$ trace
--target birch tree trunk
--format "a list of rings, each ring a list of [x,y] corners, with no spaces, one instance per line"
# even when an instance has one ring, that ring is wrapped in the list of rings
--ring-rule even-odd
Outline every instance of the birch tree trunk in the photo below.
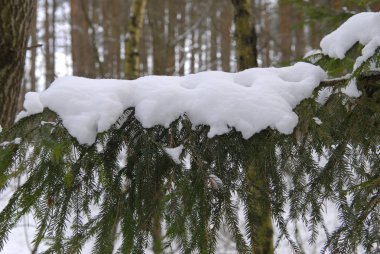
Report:
[[[3,127],[8,127],[13,124],[15,117],[20,89],[24,71],[25,56],[26,54],[28,37],[33,14],[36,4],[36,0],[23,1],[25,0],[0,0],[1,11],[0,12],[0,97],[0,125]]]

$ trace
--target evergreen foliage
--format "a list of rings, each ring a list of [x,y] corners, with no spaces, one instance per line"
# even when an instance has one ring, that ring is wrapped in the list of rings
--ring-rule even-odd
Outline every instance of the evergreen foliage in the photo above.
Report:
[[[330,89],[332,94],[322,106],[312,98],[303,101],[296,109],[300,121],[292,135],[284,135],[269,128],[246,140],[236,131],[212,138],[207,138],[208,126],[193,127],[185,114],[167,128],[160,126],[144,129],[134,115],[134,108],[128,109],[109,131],[99,134],[95,144],[88,146],[79,145],[68,133],[57,116],[48,110],[21,120],[11,128],[0,133],[0,143],[21,137],[22,141],[0,146],[0,191],[5,190],[14,179],[21,179],[21,184],[0,214],[0,251],[4,246],[9,232],[25,214],[32,213],[38,223],[38,231],[33,241],[36,249],[43,240],[50,248],[43,253],[79,253],[88,239],[95,239],[93,253],[141,253],[153,243],[155,250],[168,252],[177,247],[184,253],[211,253],[215,252],[218,230],[224,222],[233,234],[238,253],[249,253],[255,242],[246,242],[247,236],[239,227],[238,209],[243,206],[245,213],[246,232],[255,232],[250,221],[258,219],[253,210],[247,208],[248,200],[257,200],[269,206],[274,222],[296,252],[303,252],[287,228],[288,223],[300,220],[306,224],[310,232],[310,242],[314,243],[323,223],[323,213],[327,201],[335,202],[339,211],[340,226],[333,232],[325,232],[328,237],[323,252],[352,253],[360,246],[370,253],[376,251],[380,236],[380,146],[380,74],[374,70],[379,68],[380,50],[353,72],[350,57],[362,46],[356,45],[346,59],[337,61],[319,54],[311,56],[308,60],[330,71],[331,76],[342,77],[323,82],[314,92],[316,97],[321,89]],[[354,78],[363,95],[358,98],[348,97],[340,91]],[[184,145],[179,165],[165,152],[165,148]],[[263,180],[256,186],[248,186],[250,176]],[[163,236],[158,238],[156,230],[162,228]],[[259,233],[251,238],[261,240]],[[315,117],[319,118],[323,124],[316,123]],[[247,171],[260,175],[251,176]],[[223,183],[217,183],[215,176]],[[352,72],[351,76],[343,75]]]

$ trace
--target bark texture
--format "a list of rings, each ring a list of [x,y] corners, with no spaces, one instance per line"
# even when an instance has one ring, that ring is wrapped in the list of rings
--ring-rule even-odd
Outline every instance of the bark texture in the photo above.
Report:
[[[237,62],[238,70],[242,70],[254,67],[257,67],[257,61],[256,36],[255,27],[253,22],[253,18],[251,10],[251,4],[250,0],[231,0],[234,7],[235,36],[236,38],[236,46]]]
[[[280,29],[280,41],[281,59],[281,63],[285,64],[289,64],[292,56],[292,52],[291,48],[292,44],[292,10],[291,5],[290,5],[288,0],[279,0],[278,5],[279,3],[279,7]]]
[[[250,232],[249,233],[252,246],[251,253],[258,254],[270,254],[274,253],[273,242],[273,232],[270,206],[269,199],[269,193],[264,192],[267,182],[261,173],[264,169],[257,159],[252,158],[251,162],[245,166],[246,171],[247,189],[247,200],[248,220]],[[248,68],[257,67],[256,34],[253,19],[251,12],[251,2],[248,0],[232,0],[234,7],[234,20],[236,29],[235,33],[238,71],[244,70]],[[265,135],[261,133],[257,135]]]
[[[86,21],[87,13],[84,13],[86,7],[87,1],[79,0],[70,0],[71,31],[71,40],[73,68],[73,73],[75,76],[79,76],[92,78],[96,77],[96,58],[94,52],[92,48],[91,41],[89,33],[90,28],[88,22]]]
[[[141,34],[145,12],[147,0],[134,0],[132,4],[131,15],[130,21],[127,28],[127,36],[125,48],[126,59],[125,62],[125,77],[128,79],[135,79],[139,76],[140,70],[140,65],[139,54],[138,49],[140,44]]]
[[[0,94],[0,125],[4,127],[8,127],[12,125],[15,117],[20,89],[24,71],[25,56],[26,54],[28,37],[33,14],[36,4],[36,0],[23,1],[25,0],[0,0],[0,4],[1,8],[0,13]]]
[[[222,70],[226,72],[230,72],[231,62],[231,24],[233,14],[232,11],[231,4],[226,3],[223,8],[222,10],[221,17],[221,52]]]

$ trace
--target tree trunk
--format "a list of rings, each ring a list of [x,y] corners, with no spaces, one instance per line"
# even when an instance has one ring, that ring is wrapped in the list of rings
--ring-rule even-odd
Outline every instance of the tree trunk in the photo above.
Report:
[[[127,36],[125,48],[126,59],[125,68],[125,77],[128,79],[134,79],[138,77],[140,73],[140,65],[139,54],[138,49],[140,44],[141,34],[146,6],[147,0],[134,0],[132,4],[131,15],[129,23],[127,29]]]
[[[208,66],[208,69],[213,70],[219,70],[218,55],[218,39],[220,32],[218,24],[220,23],[218,15],[218,10],[217,6],[214,6],[210,19],[210,24],[209,29],[211,30],[210,47],[210,62]]]
[[[89,29],[89,25],[86,21],[82,6],[82,0],[70,0],[71,14],[71,43],[72,51],[73,71],[73,75],[93,78],[96,77],[96,60],[91,46],[90,37],[88,33]]]
[[[183,0],[178,2],[179,8],[180,17],[179,19],[177,15],[178,33],[179,35],[183,36],[186,30],[187,26],[187,22],[189,18],[190,17],[187,17],[188,14],[186,10],[187,10],[187,5],[186,1]],[[182,77],[185,73],[185,62],[187,61],[186,50],[185,51],[186,43],[186,39],[182,39],[179,43],[178,52],[177,65],[178,63],[178,74]]]
[[[175,43],[176,37],[175,35],[177,22],[176,22],[178,10],[178,6],[177,1],[179,0],[167,0],[168,18],[168,35],[166,41],[166,58],[165,74],[169,75],[173,75],[173,72],[174,74],[176,70],[175,61]]]
[[[52,1],[52,12],[50,15],[50,5],[48,0],[45,0],[45,15],[44,28],[45,32],[44,37],[44,41],[45,55],[44,53],[45,61],[45,88],[49,87],[50,84],[54,81],[55,75],[55,59],[54,55],[55,51],[55,16],[57,4],[55,0]]]
[[[281,59],[281,63],[283,64],[287,64],[290,62],[292,53],[291,49],[292,43],[291,19],[291,15],[292,9],[290,3],[286,0],[279,0],[278,5],[279,10],[280,26],[280,41]]]
[[[249,164],[245,166],[245,176],[247,183],[247,203],[250,241],[252,247],[251,252],[255,254],[270,254],[274,253],[273,242],[273,232],[270,205],[268,201],[269,199],[269,194],[265,191],[267,183],[260,173],[263,170],[254,157]],[[237,66],[239,71],[257,66],[256,36],[251,11],[250,0],[232,0],[233,6],[234,4],[235,15],[234,19],[236,28]]]
[[[231,25],[233,17],[232,9],[231,7],[231,3],[225,3],[222,10],[221,15],[221,52],[222,70],[226,72],[230,72],[231,68],[230,66],[231,56]]]
[[[243,70],[254,67],[257,67],[257,62],[256,35],[255,28],[251,11],[251,2],[248,0],[232,0],[232,4],[234,5],[234,17],[235,27],[236,47],[236,51],[238,70]]]
[[[150,29],[152,37],[153,59],[153,75],[166,75],[166,51],[167,45],[166,41],[167,35],[165,30],[167,24],[166,23],[165,2],[167,2],[163,0],[158,1],[150,1],[148,4],[148,14]]]
[[[38,49],[33,46],[36,46],[38,42],[37,37],[37,14],[36,9],[33,14],[33,16],[31,24],[31,45],[33,48],[31,49],[30,68],[29,74],[30,84],[30,91],[36,91],[36,85],[37,81],[36,76],[36,64],[37,50]]]
[[[309,23],[310,21],[309,27],[310,25],[310,44],[312,48],[316,49],[320,47],[320,45],[319,44],[322,36],[319,22],[312,18],[311,17]],[[311,0],[310,3],[310,5],[316,5],[320,2],[317,0]]]
[[[24,1],[22,0],[0,0],[1,11],[0,12],[0,97],[0,125],[4,127],[9,127],[13,124],[16,112],[19,94],[24,71],[25,56],[26,54],[28,37],[33,14],[36,4],[35,0]]]

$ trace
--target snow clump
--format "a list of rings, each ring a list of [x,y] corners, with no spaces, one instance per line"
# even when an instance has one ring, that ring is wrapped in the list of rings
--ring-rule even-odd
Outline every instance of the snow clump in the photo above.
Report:
[[[163,76],[148,76],[133,80],[91,79],[76,77],[64,77],[56,79],[47,90],[38,93],[32,92],[26,94],[24,105],[25,110],[18,114],[18,119],[41,112],[46,107],[58,114],[63,124],[70,134],[77,139],[79,143],[91,145],[95,142],[97,133],[106,131],[114,124],[127,108],[134,107],[136,117],[146,129],[160,124],[166,128],[180,116],[186,114],[194,126],[201,125],[210,125],[209,138],[229,132],[233,128],[241,132],[246,139],[268,127],[275,129],[284,134],[291,134],[298,121],[298,116],[291,110],[304,99],[310,97],[314,88],[328,76],[320,67],[308,63],[298,62],[294,66],[279,68],[254,68],[235,73],[227,73],[219,71],[207,71],[181,77]]]

